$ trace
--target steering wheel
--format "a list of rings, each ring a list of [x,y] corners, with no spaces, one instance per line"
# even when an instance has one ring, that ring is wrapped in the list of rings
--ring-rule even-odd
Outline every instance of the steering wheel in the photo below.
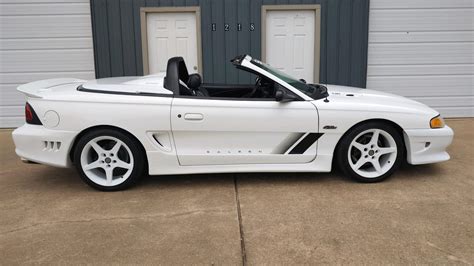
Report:
[[[274,91],[274,89],[273,87],[275,83],[268,79],[267,79],[260,76],[256,78],[256,90],[257,88],[260,92],[260,98],[271,98],[275,95],[272,95]]]
[[[257,76],[256,81],[254,87],[251,92],[248,93],[243,95],[242,98],[253,98],[253,97],[255,94],[260,85],[261,81],[261,77],[259,76]]]

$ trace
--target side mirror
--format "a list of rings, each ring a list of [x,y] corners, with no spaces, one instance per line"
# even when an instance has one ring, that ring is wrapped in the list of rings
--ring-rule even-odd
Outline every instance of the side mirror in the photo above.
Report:
[[[293,101],[298,99],[293,95],[292,94],[288,94],[286,90],[282,87],[278,87],[275,92],[275,99],[277,102],[281,102],[284,103]]]
[[[285,91],[279,88],[278,88],[275,93],[275,100],[279,102],[283,101],[284,97],[285,99],[285,93],[286,95]]]

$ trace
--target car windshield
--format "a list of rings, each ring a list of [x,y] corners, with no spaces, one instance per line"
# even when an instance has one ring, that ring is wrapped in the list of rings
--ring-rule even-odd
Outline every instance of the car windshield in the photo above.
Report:
[[[299,80],[294,78],[287,74],[267,64],[255,59],[251,59],[251,63],[261,68],[275,76],[294,87],[295,88],[309,96],[312,97],[314,92],[314,88]]]

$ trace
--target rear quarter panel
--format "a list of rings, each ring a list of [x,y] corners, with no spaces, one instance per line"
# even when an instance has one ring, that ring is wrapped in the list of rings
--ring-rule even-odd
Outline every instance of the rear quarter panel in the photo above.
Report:
[[[32,106],[41,120],[44,120],[46,112],[51,110],[56,112],[59,116],[59,122],[57,126],[49,128],[55,130],[74,131],[78,134],[84,130],[96,126],[114,126],[125,130],[132,134],[139,140],[146,150],[156,149],[153,144],[147,137],[147,132],[161,131],[170,132],[170,117],[171,97],[165,97],[121,95],[84,92],[77,92],[72,95],[51,97],[43,99],[41,98],[29,98],[28,101]]]

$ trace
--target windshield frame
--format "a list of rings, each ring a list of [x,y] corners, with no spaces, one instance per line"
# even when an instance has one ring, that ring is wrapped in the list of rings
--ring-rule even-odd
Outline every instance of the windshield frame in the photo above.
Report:
[[[250,56],[245,54],[236,57],[231,60],[232,64],[239,68],[243,68],[249,70],[247,71],[256,72],[255,74],[262,75],[270,79],[279,84],[301,98],[302,100],[309,101],[315,100],[314,98],[307,94],[299,90],[279,77],[270,72],[266,70],[260,66],[251,62],[254,59]]]
[[[275,76],[284,81],[296,89],[302,92],[312,98],[313,98],[314,90],[312,87],[298,79],[297,79],[292,76],[273,67],[267,63],[261,61],[256,59],[251,59],[250,62],[260,68],[261,68]]]

